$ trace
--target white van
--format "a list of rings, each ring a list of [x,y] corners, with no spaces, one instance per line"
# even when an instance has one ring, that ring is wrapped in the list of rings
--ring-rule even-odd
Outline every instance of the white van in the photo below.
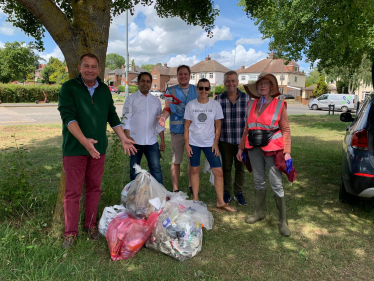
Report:
[[[316,99],[311,100],[308,105],[309,109],[317,110],[318,109],[329,109],[329,105],[335,105],[335,110],[340,110],[343,112],[354,110],[357,104],[358,99],[358,95],[340,94],[325,94],[323,95],[322,95]]]

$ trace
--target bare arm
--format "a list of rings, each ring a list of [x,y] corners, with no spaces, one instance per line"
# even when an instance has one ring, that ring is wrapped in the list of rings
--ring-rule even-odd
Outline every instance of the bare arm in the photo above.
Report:
[[[164,132],[165,131],[163,131],[159,133],[159,136],[161,140],[160,149],[160,151],[164,151],[165,149],[164,133]]]
[[[189,128],[191,124],[192,121],[190,120],[185,120],[184,131],[185,147],[186,153],[188,157],[192,157],[193,152],[189,144]]]
[[[212,147],[212,153],[213,151],[215,156],[219,156],[219,151],[218,144],[221,132],[221,119],[216,119],[215,122],[215,138],[214,143]]]
[[[124,153],[129,155],[130,157],[131,153],[133,156],[137,151],[133,144],[135,144],[134,140],[132,138],[128,138],[123,131],[121,126],[116,126],[118,127],[114,127],[113,129],[119,138],[121,142],[121,144],[124,150]],[[127,131],[129,131],[128,129]]]
[[[170,112],[164,109],[162,112],[163,113],[159,116],[157,116],[158,121],[159,125],[163,126],[164,128],[165,126],[165,122],[170,115]]]

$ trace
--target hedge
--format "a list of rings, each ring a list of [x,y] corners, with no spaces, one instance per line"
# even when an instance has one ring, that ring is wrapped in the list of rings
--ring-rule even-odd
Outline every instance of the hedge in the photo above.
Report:
[[[134,93],[138,91],[138,87],[139,86],[131,85],[129,87],[129,93]],[[119,91],[124,93],[125,91],[125,86],[119,85],[117,88]]]
[[[61,85],[27,85],[5,84],[0,84],[0,100],[4,103],[12,103],[35,102],[36,100],[43,101],[44,99],[43,90],[45,91],[47,98],[50,102],[58,102],[58,95]]]

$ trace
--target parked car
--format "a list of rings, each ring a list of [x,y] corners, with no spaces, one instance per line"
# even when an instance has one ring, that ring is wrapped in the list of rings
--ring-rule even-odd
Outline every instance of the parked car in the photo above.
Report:
[[[340,116],[340,120],[344,122],[351,122],[349,126],[346,129],[347,132],[343,141],[342,160],[342,166],[341,183],[339,195],[339,201],[350,204],[356,203],[359,197],[363,197],[370,198],[374,197],[374,93],[366,98],[360,107],[355,117],[352,117],[351,113],[342,113]]]
[[[283,94],[285,95],[281,95],[280,98],[282,100],[290,99],[294,99],[296,98],[292,95],[288,94]]]
[[[113,86],[109,86],[110,91],[113,93],[113,92],[118,93],[118,89]]]
[[[150,90],[149,92],[153,95],[157,97],[161,97],[162,95],[162,93],[156,90]]]
[[[308,105],[309,109],[317,110],[320,109],[329,109],[329,105],[335,105],[335,110],[340,110],[343,112],[347,112],[355,109],[355,107],[357,103],[358,97],[357,95],[341,94],[324,94],[315,99],[311,100]]]

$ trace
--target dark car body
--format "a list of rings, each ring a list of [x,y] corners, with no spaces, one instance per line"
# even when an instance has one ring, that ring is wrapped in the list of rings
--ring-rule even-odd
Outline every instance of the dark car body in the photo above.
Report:
[[[283,94],[285,95],[281,95],[280,98],[282,100],[290,99],[294,99],[296,98],[292,95],[288,94]]]
[[[358,198],[356,197],[363,197],[370,198],[374,197],[374,95],[372,94],[365,99],[357,112],[357,113],[354,119],[350,113],[341,113],[340,120],[344,122],[351,122],[349,126],[346,129],[346,134],[343,141],[342,160],[342,167],[341,184],[339,196],[340,201],[351,204],[356,202]]]

